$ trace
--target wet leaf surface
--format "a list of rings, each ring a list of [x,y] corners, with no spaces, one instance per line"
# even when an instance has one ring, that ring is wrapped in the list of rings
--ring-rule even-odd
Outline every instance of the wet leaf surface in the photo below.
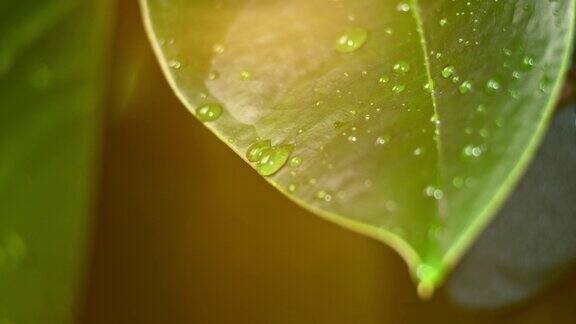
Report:
[[[322,217],[390,244],[403,256],[420,285],[421,295],[428,295],[457,261],[505,199],[529,161],[544,130],[565,69],[573,22],[573,2],[509,1],[492,2],[414,1],[226,1],[142,0],[144,16],[163,69],[180,100],[221,139],[248,161],[250,147],[263,140],[270,140],[272,146],[252,165],[288,197]],[[300,161],[295,167],[281,150]],[[219,113],[201,108],[221,106]]]

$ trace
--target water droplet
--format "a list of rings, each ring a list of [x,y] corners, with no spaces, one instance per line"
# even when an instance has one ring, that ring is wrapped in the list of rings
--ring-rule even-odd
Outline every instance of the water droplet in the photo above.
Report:
[[[455,72],[455,68],[452,66],[447,66],[442,70],[441,74],[443,78],[447,79],[451,77]]]
[[[174,69],[180,69],[181,67],[181,62],[180,62],[176,60],[171,60],[169,61],[168,62],[168,66]]]
[[[461,94],[465,94],[469,92],[472,88],[472,84],[468,81],[463,81],[459,87],[459,91]]]
[[[394,85],[391,90],[397,94],[401,93],[402,92],[406,89],[405,85],[399,84],[398,85]]]
[[[303,159],[300,157],[294,157],[290,159],[290,165],[292,168],[296,168],[300,166],[302,163]]]
[[[363,46],[367,40],[368,36],[368,32],[363,28],[358,27],[347,30],[343,35],[341,35],[338,39],[336,43],[335,48],[338,52],[345,53],[353,52],[357,50]]]
[[[382,85],[387,84],[390,80],[391,79],[387,76],[383,76],[379,78],[378,83]]]
[[[196,116],[200,121],[205,122],[209,122],[217,120],[221,115],[223,111],[223,109],[221,105],[216,103],[209,103],[198,107],[196,110]]]
[[[429,186],[424,189],[424,194],[429,197],[431,197],[437,200],[438,200],[442,199],[444,195],[442,190],[434,187],[435,186]]]
[[[465,182],[463,178],[461,177],[454,177],[452,181],[453,186],[457,188],[462,188],[464,186]]]
[[[404,2],[400,2],[397,6],[397,11],[405,13],[410,11],[411,9],[410,5],[408,3]]]
[[[391,138],[389,135],[385,135],[377,137],[376,142],[377,145],[385,145],[390,142]]]
[[[439,20],[439,25],[442,27],[446,26],[448,22],[449,21],[445,18],[443,18]]]
[[[488,80],[485,87],[486,91],[490,93],[494,93],[498,92],[501,88],[501,87],[500,83],[496,80],[495,79],[492,79]]]
[[[464,157],[470,158],[471,157],[476,158],[480,157],[483,153],[483,152],[482,148],[478,146],[469,145],[465,147],[462,152]]]
[[[223,54],[225,50],[225,48],[223,44],[217,43],[218,44],[214,44],[213,48],[213,52],[216,54]]]
[[[256,162],[260,160],[264,151],[269,149],[273,146],[272,145],[270,140],[263,140],[253,143],[248,149],[246,155],[247,160],[251,162]]]
[[[433,80],[430,80],[424,84],[423,89],[424,91],[430,94],[434,93],[435,84]]]
[[[393,72],[397,75],[405,75],[410,69],[410,64],[404,61],[398,61],[393,67]]]
[[[242,81],[246,81],[250,80],[252,76],[250,72],[246,70],[244,70],[240,72],[240,78]]]
[[[293,145],[283,144],[264,150],[263,151],[260,159],[257,163],[256,167],[259,173],[264,176],[270,176],[274,174],[280,170],[286,163],[293,149]]]
[[[523,58],[522,62],[523,66],[527,69],[531,69],[535,66],[536,62],[535,58],[533,56],[527,55]]]

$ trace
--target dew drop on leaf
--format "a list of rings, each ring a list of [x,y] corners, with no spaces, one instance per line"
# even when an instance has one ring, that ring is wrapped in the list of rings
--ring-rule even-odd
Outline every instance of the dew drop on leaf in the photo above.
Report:
[[[248,149],[246,155],[247,160],[251,162],[256,162],[260,160],[264,151],[271,148],[272,147],[271,142],[271,140],[263,140],[253,143]]]
[[[338,52],[347,53],[355,51],[362,47],[366,42],[368,37],[368,33],[366,29],[358,27],[347,30],[343,35],[341,35],[338,39],[336,43],[335,48]]]
[[[501,87],[500,83],[498,81],[494,79],[491,79],[487,81],[485,88],[487,92],[491,93],[495,93],[499,91]]]
[[[393,72],[397,75],[405,75],[410,69],[410,64],[404,61],[398,61],[393,67]]]
[[[294,156],[296,157],[291,158],[290,161],[290,166],[294,168],[299,167],[302,163],[303,159],[300,157]]]
[[[442,77],[447,79],[451,77],[455,72],[455,68],[452,66],[446,66],[442,71],[441,73]]]
[[[199,120],[203,122],[209,122],[217,120],[221,115],[223,110],[221,105],[216,103],[209,103],[199,106],[196,110],[196,115]]]
[[[461,94],[465,94],[469,92],[472,88],[472,84],[468,81],[463,81],[459,87],[459,91]]]
[[[268,149],[263,150],[260,160],[257,163],[256,167],[259,173],[264,176],[270,176],[274,174],[280,170],[284,166],[288,160],[293,148],[293,146],[289,144],[284,144],[282,145],[274,146]]]
[[[393,86],[392,91],[397,94],[398,94],[402,93],[405,89],[406,88],[405,85],[401,84],[398,84]]]

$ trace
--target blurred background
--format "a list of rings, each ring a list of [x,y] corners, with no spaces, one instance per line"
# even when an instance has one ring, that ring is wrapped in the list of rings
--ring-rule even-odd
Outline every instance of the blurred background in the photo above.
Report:
[[[521,303],[496,310],[468,310],[454,303],[444,287],[429,301],[419,300],[403,260],[387,246],[329,223],[298,207],[276,191],[192,116],[174,96],[161,73],[144,34],[136,1],[121,1],[112,63],[109,73],[113,81],[108,88],[100,180],[90,262],[78,319],[79,323],[372,323],[572,323],[576,315],[576,271],[573,267],[538,295]]]

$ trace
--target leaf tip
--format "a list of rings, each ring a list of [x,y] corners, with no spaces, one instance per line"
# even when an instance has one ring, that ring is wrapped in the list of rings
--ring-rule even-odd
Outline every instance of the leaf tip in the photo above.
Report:
[[[416,275],[418,279],[418,284],[417,291],[419,296],[424,300],[429,300],[433,296],[439,277],[439,269],[425,263],[418,266],[416,271]]]

